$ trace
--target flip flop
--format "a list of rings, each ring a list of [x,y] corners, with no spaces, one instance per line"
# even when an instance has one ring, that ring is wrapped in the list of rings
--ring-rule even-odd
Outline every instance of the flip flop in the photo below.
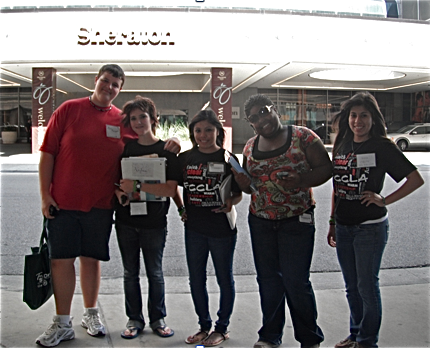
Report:
[[[160,326],[155,329],[153,329],[153,332],[158,335],[158,336],[163,338],[170,337],[174,335],[174,331],[170,328],[170,333],[163,334],[160,330],[164,332],[169,327],[165,325],[162,326]]]
[[[225,333],[224,333],[213,331],[211,334],[201,341],[202,345],[203,345],[206,347],[211,347],[216,346],[229,339],[229,336],[227,332]],[[211,337],[211,336],[215,334],[217,334],[221,335],[221,338],[217,341],[212,342],[214,343],[207,343],[207,342]]]
[[[209,336],[209,335],[208,331],[202,330],[193,335],[188,337],[189,338],[185,339],[185,343],[190,344],[197,344],[201,342]],[[205,334],[205,336],[200,339],[201,340],[197,339],[197,335],[198,336],[202,334]]]
[[[133,339],[137,337],[140,333],[143,330],[135,327],[129,327],[122,331],[121,333],[121,337],[125,339]],[[127,331],[132,334],[128,335],[126,334],[126,330]]]

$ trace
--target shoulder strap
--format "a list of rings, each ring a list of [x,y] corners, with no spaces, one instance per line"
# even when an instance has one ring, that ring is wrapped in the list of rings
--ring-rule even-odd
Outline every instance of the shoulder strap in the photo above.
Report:
[[[43,228],[40,240],[39,247],[39,252],[40,252],[44,243],[48,241],[47,228],[48,219],[45,217],[44,216],[43,223]]]

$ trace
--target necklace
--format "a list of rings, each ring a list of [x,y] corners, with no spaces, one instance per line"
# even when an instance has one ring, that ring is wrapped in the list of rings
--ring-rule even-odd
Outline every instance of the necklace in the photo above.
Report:
[[[352,154],[354,155],[366,141],[365,141],[361,143],[360,144],[357,148],[358,149],[354,149],[354,142],[353,140],[351,144],[352,148]]]
[[[91,100],[91,96],[89,96],[89,101],[91,105],[92,106],[97,110],[103,112],[107,112],[111,110],[112,109],[112,105],[111,105],[107,107],[100,107],[94,104]]]

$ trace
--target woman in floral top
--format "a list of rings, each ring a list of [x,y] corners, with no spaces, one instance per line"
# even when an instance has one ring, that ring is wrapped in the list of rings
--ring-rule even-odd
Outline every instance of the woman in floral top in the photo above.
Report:
[[[263,324],[259,332],[259,339],[253,348],[275,347],[281,344],[285,317],[285,299],[291,314],[296,339],[301,343],[301,347],[318,347],[325,337],[316,322],[317,314],[315,298],[309,277],[315,236],[314,213],[315,202],[311,187],[321,185],[331,177],[331,163],[328,155],[318,136],[310,130],[304,127],[282,125],[277,111],[272,101],[264,95],[254,95],[245,104],[246,119],[257,134],[248,141],[243,151],[245,168],[250,175],[236,173],[235,178],[242,190],[251,194],[249,221],[254,258],[259,286],[263,320]]]

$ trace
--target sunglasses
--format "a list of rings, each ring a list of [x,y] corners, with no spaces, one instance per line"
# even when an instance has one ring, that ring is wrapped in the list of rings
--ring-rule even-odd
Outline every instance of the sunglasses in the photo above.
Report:
[[[272,111],[273,105],[267,105],[263,107],[255,114],[250,115],[245,117],[245,120],[251,123],[257,123],[260,118],[265,117]]]

